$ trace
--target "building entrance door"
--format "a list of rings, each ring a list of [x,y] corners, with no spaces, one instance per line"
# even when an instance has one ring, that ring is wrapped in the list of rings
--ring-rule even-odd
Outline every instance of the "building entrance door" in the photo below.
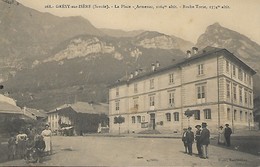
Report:
[[[153,130],[155,130],[155,113],[151,113],[150,116],[150,123]]]

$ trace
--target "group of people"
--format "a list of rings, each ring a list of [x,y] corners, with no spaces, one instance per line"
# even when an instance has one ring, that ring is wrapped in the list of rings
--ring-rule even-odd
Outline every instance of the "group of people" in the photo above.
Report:
[[[231,144],[230,139],[232,132],[231,127],[230,129],[229,124],[225,124],[225,128],[222,127],[224,126],[220,126],[219,128],[218,137],[218,144],[221,145],[225,145],[229,147],[230,147]]]
[[[196,141],[196,145],[199,157],[205,159],[209,158],[208,157],[208,146],[210,142],[210,132],[207,128],[207,124],[203,122],[201,125],[196,125],[195,128],[197,129],[195,133],[195,136],[194,134],[191,127],[185,128],[182,136],[182,140],[184,144],[185,152],[186,153],[190,154],[188,155],[193,155],[192,144],[193,146],[194,140]]]
[[[48,124],[46,124],[44,130],[40,133],[42,134],[38,134],[32,131],[32,129],[28,128],[27,132],[21,131],[18,132],[20,133],[16,135],[12,132],[11,136],[8,141],[8,158],[9,160],[13,159],[18,158],[24,159],[29,162],[31,159],[36,162],[42,162],[42,158],[44,154],[50,155],[51,153],[51,131]]]
[[[198,153],[198,155],[200,158],[207,159],[208,157],[208,146],[210,143],[210,132],[207,128],[207,123],[203,122],[201,125],[197,125],[195,126],[196,130],[195,135],[194,134],[191,127],[185,128],[182,136],[182,140],[184,144],[185,152],[191,155],[193,154],[192,147],[192,146],[195,140]],[[220,128],[220,129],[218,133],[218,144],[227,145],[228,147],[231,145],[230,138],[232,131],[228,124],[225,124],[226,127],[224,129],[223,126],[218,127]]]

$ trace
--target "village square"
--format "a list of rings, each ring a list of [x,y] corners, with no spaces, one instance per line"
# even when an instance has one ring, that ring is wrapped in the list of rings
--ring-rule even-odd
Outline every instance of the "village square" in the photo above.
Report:
[[[29,164],[24,160],[19,159],[11,161],[4,162],[0,164],[2,166],[79,166],[218,166],[216,167],[224,166],[241,167],[245,166],[250,167],[255,167],[259,166],[259,155],[255,155],[248,153],[242,152],[239,150],[216,146],[216,139],[212,141],[209,147],[209,159],[200,159],[195,150],[193,156],[184,153],[184,148],[180,136],[172,135],[159,135],[159,138],[155,136],[143,135],[138,137],[138,135],[118,136],[109,136],[92,135],[88,136],[67,137],[57,136],[53,136],[53,155],[44,157],[42,163],[35,163]],[[257,139],[259,148],[259,135]],[[194,146],[193,146],[196,151],[195,144]]]

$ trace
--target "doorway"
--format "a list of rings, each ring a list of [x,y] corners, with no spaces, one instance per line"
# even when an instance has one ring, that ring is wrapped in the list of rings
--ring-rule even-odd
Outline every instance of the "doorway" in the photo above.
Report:
[[[150,123],[153,131],[154,129],[155,131],[155,113],[151,113],[150,116]]]

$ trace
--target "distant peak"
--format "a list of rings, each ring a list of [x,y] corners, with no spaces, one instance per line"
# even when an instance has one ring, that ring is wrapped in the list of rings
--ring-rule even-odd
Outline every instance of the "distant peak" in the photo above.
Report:
[[[210,26],[222,27],[221,26],[218,22],[217,22],[215,22],[215,23]]]
[[[224,28],[217,22],[213,24],[208,26],[207,29],[207,31],[216,30],[217,29]]]

